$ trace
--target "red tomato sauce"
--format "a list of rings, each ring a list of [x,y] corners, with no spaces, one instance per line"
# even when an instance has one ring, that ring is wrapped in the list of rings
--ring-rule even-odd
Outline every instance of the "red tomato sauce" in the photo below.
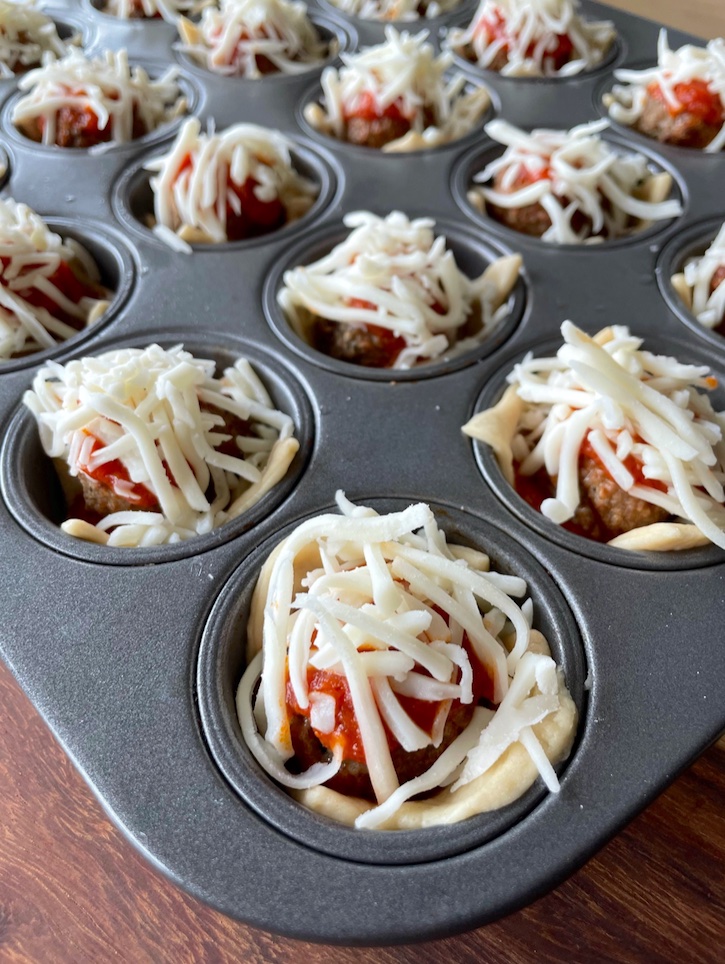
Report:
[[[240,201],[241,209],[237,214],[227,199],[226,208],[226,233],[229,241],[243,240],[263,235],[284,225],[287,219],[286,211],[280,199],[276,197],[268,201],[262,201],[255,195],[255,189],[260,183],[250,175],[242,185],[236,185],[227,176],[227,189],[235,194]],[[177,177],[192,166],[191,154],[187,154],[179,165]]]
[[[83,281],[78,278],[66,262],[61,262],[55,272],[47,278],[67,299],[75,304],[79,304],[83,297],[100,298],[103,293],[100,287]],[[48,313],[76,330],[85,328],[85,320],[74,317],[61,309],[54,300],[43,292],[31,286],[27,288],[14,287],[14,292],[32,307],[46,309]],[[32,271],[37,265],[27,264],[16,281],[21,279],[23,273]],[[0,257],[3,272],[12,259],[6,257]],[[6,285],[4,277],[0,277],[0,283]]]
[[[386,107],[382,109],[371,92],[363,92],[357,97],[354,108],[343,107],[343,115],[345,119],[358,118],[369,121],[384,117],[397,121],[407,122],[411,119],[403,112],[402,107],[403,103],[402,98],[398,98]]]
[[[540,513],[543,500],[555,497],[556,489],[556,480],[551,478],[543,468],[532,475],[522,475],[519,471],[519,466],[514,465],[514,488],[527,504]],[[576,535],[589,539],[593,538],[592,533],[586,530],[571,520],[561,524],[561,528]],[[609,537],[601,538],[603,542],[609,541]]]
[[[98,115],[88,106],[64,105],[57,110],[55,121],[55,144],[60,147],[87,148],[113,140],[113,119],[109,117],[104,128],[100,128]],[[132,119],[132,139],[136,139],[148,132],[140,116],[137,105],[134,103]],[[34,121],[37,128],[37,140],[42,141],[47,121],[45,117],[41,115]],[[70,96],[84,96],[86,92],[82,89],[67,89]],[[113,92],[107,95],[109,100],[118,100],[117,96]],[[31,129],[30,136],[34,136]]]
[[[649,95],[665,105],[670,115],[674,117],[683,112],[687,112],[699,118],[703,123],[714,126],[721,125],[725,119],[725,109],[718,93],[710,89],[704,81],[696,79],[689,82],[675,84],[672,91],[679,102],[679,106],[672,105],[666,99],[661,87],[657,81],[650,83],[647,89]]]
[[[130,477],[121,460],[115,459],[103,463],[92,469],[87,465],[79,465],[80,470],[87,476],[95,480],[110,490],[115,491],[115,483],[121,482],[125,484],[130,482]],[[157,497],[144,485],[140,483],[133,483],[126,498],[139,510],[148,510],[156,508],[159,504]],[[91,454],[103,445],[98,439],[94,439]]]
[[[217,433],[231,436],[214,447],[216,451],[226,455],[240,457],[240,450],[236,443],[236,436],[252,436],[252,429],[249,421],[240,418],[233,414],[216,408],[207,404],[202,404],[200,410],[223,416],[224,424],[214,428]],[[130,479],[128,472],[121,460],[115,459],[104,463],[92,469],[87,465],[79,465],[79,469],[87,476],[115,493],[117,481],[124,483],[124,494]],[[133,483],[128,494],[123,496],[131,503],[134,510],[153,510],[159,508],[159,500],[153,492],[142,483]],[[92,510],[84,509],[82,499],[75,501],[69,516],[83,519],[95,525],[102,517]],[[177,487],[176,481],[166,461],[162,459],[162,464],[167,477],[172,486]],[[91,454],[103,445],[95,438]]]
[[[514,488],[527,504],[540,513],[543,500],[556,496],[556,478],[550,477],[544,468],[531,475],[522,475],[519,469],[519,465],[514,463]],[[572,519],[560,525],[565,530],[593,541],[608,542],[614,536],[600,521],[597,533],[581,527]],[[644,478],[642,463],[630,455],[622,462],[634,478],[636,484],[650,487],[666,493],[667,487],[658,481]],[[582,444],[579,455],[580,462],[585,458],[593,459],[608,476],[613,478],[589,442],[587,437]]]
[[[321,733],[314,729],[315,734],[324,747],[332,752],[337,747],[341,747],[343,760],[366,763],[362,739],[346,677],[336,673],[308,668],[308,690],[310,694],[317,692],[332,696],[336,705],[334,730],[330,733]],[[487,667],[480,663],[471,646],[468,637],[464,635],[463,645],[469,657],[473,671],[473,706],[485,702],[493,705],[493,678]],[[398,694],[399,703],[413,722],[426,732],[431,732],[441,701],[428,701]],[[296,715],[310,716],[311,705],[304,709],[299,706],[295,699],[289,676],[286,687],[286,703],[289,711]],[[401,745],[383,722],[389,747],[393,751]],[[419,665],[416,671],[424,675],[428,674]],[[456,699],[454,705],[460,704]]]
[[[667,492],[667,486],[659,481],[647,478],[643,474],[644,465],[631,454],[623,460],[623,464],[633,477],[637,485],[649,487],[662,492]],[[592,459],[612,478],[611,474],[599,457],[590,443],[588,437],[584,441],[580,450],[580,458],[587,457]],[[634,441],[641,441],[639,438]]]
[[[521,188],[542,180],[552,180],[552,169],[548,166],[540,168],[530,168],[526,165],[522,165],[518,172],[513,184],[513,190]]]
[[[262,235],[282,226],[286,221],[286,211],[278,196],[268,201],[262,201],[254,194],[259,182],[250,175],[240,187],[228,181],[228,188],[240,199],[241,211],[237,214],[227,200],[226,212],[227,236],[230,241],[241,240]]]
[[[502,40],[506,41],[502,48],[508,55],[511,40],[504,17],[498,11],[494,11],[481,21],[476,32],[485,32],[488,36],[490,41]],[[545,51],[544,60],[551,62],[553,69],[559,70],[572,59],[572,55],[574,48],[571,40],[567,34],[556,34],[557,43],[553,50]],[[526,49],[525,56],[530,59],[534,54],[536,47],[536,42],[531,42]]]

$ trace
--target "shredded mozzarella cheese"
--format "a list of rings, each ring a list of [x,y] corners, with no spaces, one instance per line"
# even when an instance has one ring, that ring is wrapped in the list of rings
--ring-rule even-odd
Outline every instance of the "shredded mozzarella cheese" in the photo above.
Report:
[[[322,103],[311,103],[305,107],[304,116],[313,127],[339,139],[345,139],[347,119],[371,99],[381,113],[394,104],[410,124],[410,130],[404,135],[384,145],[381,150],[389,152],[405,151],[436,147],[462,137],[473,129],[490,104],[490,96],[484,86],[469,84],[470,90],[465,93],[466,79],[460,72],[446,84],[444,75],[452,62],[452,54],[447,52],[436,57],[432,45],[426,43],[427,31],[412,36],[406,32],[399,33],[389,24],[385,29],[385,42],[353,54],[341,54],[342,68],[328,67],[321,73]]]
[[[448,544],[429,507],[421,503],[382,517],[366,507],[356,507],[339,492],[336,497],[342,516],[325,515],[303,522],[284,540],[267,563],[257,587],[257,612],[250,617],[250,656],[254,654],[238,688],[237,709],[244,738],[261,766],[282,785],[298,790],[321,786],[339,769],[344,749],[339,735],[338,696],[308,689],[308,675],[324,665],[348,688],[377,805],[368,807],[356,820],[356,827],[379,828],[413,795],[457,782],[454,788],[467,785],[487,771],[514,742],[527,738],[527,750],[553,791],[559,788],[551,763],[531,727],[559,709],[560,676],[551,657],[529,649],[530,627],[519,605],[490,579],[487,557]],[[476,653],[493,680],[497,711],[475,708],[471,722],[426,771],[401,785],[392,761],[386,727],[409,753],[440,743],[452,700],[472,705],[472,668],[464,637],[471,627],[482,635],[484,618],[501,627],[486,654]],[[283,765],[294,756],[287,687],[300,707],[309,707],[312,728],[332,743],[330,763],[320,762],[295,775]],[[414,722],[401,696],[440,704],[435,734]],[[261,670],[261,682],[254,706],[251,697]],[[526,593],[525,583],[515,579],[517,594]],[[300,572],[299,558],[313,567]]]
[[[291,142],[280,133],[251,124],[237,124],[217,134],[212,128],[203,134],[198,118],[190,118],[183,125],[169,152],[146,165],[146,169],[157,173],[150,181],[154,196],[155,229],[161,239],[176,246],[169,236],[187,241],[218,243],[228,241],[227,226],[228,207],[243,214],[242,202],[232,188],[242,188],[250,179],[255,183],[250,192],[261,204],[278,200],[284,209],[287,223],[297,220],[310,209],[317,194],[317,186],[296,172],[292,165]]]
[[[241,358],[218,379],[214,377],[215,362],[194,357],[179,345],[167,350],[153,344],[145,349],[118,349],[99,356],[70,361],[65,366],[52,362],[39,371],[23,400],[37,419],[42,445],[47,455],[66,464],[70,477],[94,479],[93,472],[110,463],[120,462],[127,479],[114,467],[108,484],[115,495],[131,501],[134,488],[140,485],[158,500],[158,510],[110,512],[96,527],[70,518],[62,527],[68,534],[113,545],[133,546],[172,543],[212,531],[242,513],[283,477],[298,447],[291,418],[273,407],[272,401],[247,360]],[[225,454],[220,447],[231,439],[222,413],[249,424],[249,433],[234,438],[235,454]]]
[[[725,319],[725,282],[721,281],[712,291],[713,280],[718,269],[725,269],[725,224],[723,224],[713,242],[700,258],[691,259],[685,265],[683,274],[672,279],[679,292],[686,298],[687,306],[703,326],[712,329],[718,327]]]
[[[12,112],[13,124],[33,137],[35,125],[40,125],[41,143],[48,145],[55,144],[59,112],[64,108],[92,112],[97,119],[99,131],[110,127],[112,143],[126,143],[133,139],[134,119],[138,121],[146,133],[152,131],[186,110],[186,102],[176,82],[178,68],[171,68],[157,80],[152,80],[141,66],[130,67],[126,50],[105,52],[102,58],[90,60],[80,51],[72,48],[63,59],[47,63],[23,76],[18,84],[19,90],[29,92],[17,101]]]
[[[464,350],[490,333],[506,314],[508,296],[517,275],[521,260],[517,255],[510,258],[514,268],[508,289],[502,293],[492,282],[490,272],[472,280],[460,271],[444,237],[433,234],[434,221],[430,219],[409,220],[402,212],[393,212],[384,218],[362,211],[345,215],[344,224],[352,230],[348,237],[319,261],[284,272],[283,286],[278,295],[278,301],[297,332],[304,336],[316,319],[324,319],[344,325],[371,324],[388,330],[405,340],[405,346],[396,359],[394,368],[409,368],[422,361],[442,356],[455,345],[458,351]],[[457,342],[457,333],[475,310],[480,312],[480,330],[475,337]]]
[[[498,70],[501,75],[515,77],[570,77],[597,66],[609,50],[617,34],[612,21],[591,21],[580,17],[578,0],[482,0],[467,30],[451,29],[446,42],[451,49],[460,50],[480,67]],[[558,52],[562,37],[568,38],[572,48],[570,58],[558,68],[553,56]]]
[[[221,0],[220,7],[206,7],[198,24],[182,18],[178,25],[182,41],[180,48],[200,62],[209,70],[222,75],[258,79],[273,71],[292,75],[304,72],[325,59],[331,52],[319,36],[315,27],[310,20],[305,3],[286,0]]]
[[[502,120],[497,119],[486,124],[485,131],[490,137],[506,146],[505,152],[474,177],[475,184],[485,184],[494,179],[495,187],[473,187],[469,193],[469,201],[481,210],[488,204],[509,210],[540,203],[552,223],[541,236],[542,240],[553,243],[594,243],[628,234],[650,221],[674,218],[683,212],[678,199],[646,200],[646,194],[664,194],[672,182],[668,174],[653,175],[644,156],[636,153],[625,154],[618,152],[598,135],[609,125],[606,120],[591,122],[567,131],[540,129],[527,133]],[[574,216],[585,218],[584,226],[574,229]]]
[[[26,205],[8,198],[0,200],[0,361],[48,348],[74,335],[82,328],[98,320],[109,304],[99,283],[99,272],[89,253],[74,239],[61,237],[50,230],[40,217]],[[53,284],[52,278],[62,264],[68,265],[75,276],[96,291],[97,297],[85,296],[76,304]],[[69,316],[77,322],[74,327],[62,315]],[[40,295],[45,304],[32,304]]]
[[[332,5],[349,15],[365,20],[382,21],[412,21],[424,17],[428,19],[436,18],[457,8],[462,0],[328,0]]]
[[[630,334],[628,327],[614,326],[592,338],[566,320],[561,327],[564,344],[554,357],[537,359],[529,355],[515,367],[508,379],[525,405],[512,444],[522,475],[532,475],[542,468],[556,481],[556,497],[543,502],[541,512],[559,525],[573,517],[580,501],[577,466],[582,442],[589,439],[622,490],[693,524],[708,540],[725,549],[725,413],[716,412],[702,389],[711,390],[715,383],[706,366],[685,365],[668,356],[653,355],[641,348],[642,340]],[[631,454],[641,466],[645,482],[637,483],[623,462]]]
[[[50,59],[64,56],[68,48],[58,34],[53,20],[45,14],[35,8],[33,3],[20,3],[0,0],[0,77],[11,78],[17,72],[40,64],[43,59]]]
[[[706,84],[708,89],[719,97],[725,117],[725,39],[717,38],[710,41],[705,48],[687,45],[673,51],[668,44],[667,33],[663,28],[659,35],[657,49],[657,66],[642,70],[619,69],[614,72],[615,78],[623,83],[614,85],[610,94],[604,96],[604,102],[613,120],[626,125],[634,125],[642,115],[649,97],[648,86],[657,84],[673,114],[686,109],[686,105],[681,103],[675,91],[676,85],[700,81]],[[725,148],[725,121],[711,142],[704,147],[704,152],[715,153]]]

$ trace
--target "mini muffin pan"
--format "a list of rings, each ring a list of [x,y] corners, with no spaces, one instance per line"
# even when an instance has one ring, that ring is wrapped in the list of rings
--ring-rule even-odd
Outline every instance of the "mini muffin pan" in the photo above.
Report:
[[[176,125],[121,148],[98,152],[39,147],[15,132],[9,119],[16,81],[0,81],[2,141],[9,165],[2,193],[32,206],[57,230],[87,245],[116,295],[104,320],[55,349],[0,366],[0,531],[6,563],[0,574],[3,610],[2,655],[115,822],[153,863],[187,890],[231,916],[289,936],[339,943],[388,943],[433,938],[483,924],[532,900],[571,873],[671,782],[725,728],[724,554],[714,547],[665,556],[630,553],[584,541],[547,523],[507,487],[491,455],[460,433],[469,416],[501,395],[506,373],[528,351],[555,352],[564,318],[592,333],[610,323],[627,324],[653,350],[708,364],[725,379],[725,341],[698,329],[669,286],[669,275],[712,240],[725,211],[716,209],[725,177],[725,156],[667,148],[619,128],[610,136],[619,148],[645,151],[653,169],[670,170],[685,213],[621,242],[559,248],[513,232],[471,209],[465,196],[470,178],[498,148],[482,130],[432,151],[391,155],[349,146],[311,132],[301,121],[301,106],[319,93],[320,66],[295,77],[249,81],[212,76],[175,50],[170,24],[116,21],[85,0],[47,8],[60,23],[81,26],[89,54],[127,46],[132,62],[176,66],[200,116],[220,129],[241,120],[281,129],[291,137],[298,167],[319,184],[320,199],[299,223],[251,242],[195,247],[192,256],[171,250],[147,228],[151,192],[143,165],[171,143]],[[562,665],[581,717],[571,758],[559,767],[561,793],[549,795],[538,783],[513,806],[453,826],[408,832],[357,832],[304,810],[264,776],[241,742],[232,696],[244,665],[244,626],[254,580],[268,551],[297,521],[332,508],[336,489],[383,512],[427,501],[451,540],[487,550],[499,569],[526,577],[540,627]],[[246,515],[214,533],[180,545],[133,550],[111,549],[72,540],[57,528],[62,512],[59,484],[21,399],[41,363],[153,342],[178,344],[224,365],[247,354],[278,405],[291,414],[301,447],[287,477]],[[275,301],[284,268],[316,258],[342,235],[344,213],[362,209],[432,217],[471,276],[501,255],[520,251],[525,265],[502,324],[474,350],[403,373],[362,369],[321,356],[294,334]],[[490,86],[494,114],[523,127],[569,127],[606,115],[600,99],[616,67],[655,60],[657,25],[585,1],[584,15],[614,20],[619,36],[611,60],[588,74],[566,80],[505,79],[458,60],[454,68]],[[310,14],[346,51],[382,39],[382,25],[353,20],[321,1]],[[400,25],[408,30],[428,29],[437,45],[446,25],[469,22],[472,4],[436,21]],[[693,39],[672,30],[673,46]]]

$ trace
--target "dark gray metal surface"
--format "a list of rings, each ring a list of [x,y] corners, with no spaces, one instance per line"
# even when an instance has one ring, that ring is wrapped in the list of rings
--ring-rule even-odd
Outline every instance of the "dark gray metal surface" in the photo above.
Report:
[[[656,559],[595,546],[546,527],[503,489],[494,464],[461,434],[460,427],[526,349],[555,341],[561,321],[568,317],[591,333],[609,322],[626,323],[653,348],[709,361],[720,378],[725,374],[725,344],[686,321],[668,289],[669,269],[711,238],[725,215],[725,158],[655,145],[626,130],[616,130],[616,141],[644,151],[674,174],[686,208],[682,218],[628,241],[584,248],[544,246],[461,208],[461,183],[492,145],[483,132],[431,153],[386,157],[304,133],[298,109],[320,73],[254,82],[207,77],[170,51],[174,29],[163,23],[121,25],[81,2],[51,8],[64,23],[82,27],[93,50],[127,45],[133,60],[180,64],[206,118],[214,117],[218,128],[244,119],[288,131],[325,186],[323,200],[304,223],[266,238],[180,255],[162,245],[134,219],[144,195],[138,164],[161,149],[158,137],[100,154],[39,148],[10,131],[5,108],[0,121],[11,168],[2,193],[23,201],[100,252],[107,272],[129,286],[109,319],[51,354],[62,360],[122,342],[179,341],[223,359],[247,348],[273,393],[294,415],[303,446],[289,480],[240,523],[181,547],[108,551],[63,538],[52,523],[53,468],[42,458],[30,417],[19,408],[41,356],[0,369],[0,501],[2,655],[114,820],[141,851],[180,885],[232,916],[280,933],[330,942],[381,943],[430,938],[484,923],[522,905],[563,879],[665,787],[725,727],[725,562],[714,548]],[[443,524],[491,541],[504,562],[522,558],[544,626],[571,628],[572,639],[555,640],[583,710],[577,745],[561,776],[560,795],[534,794],[514,822],[494,816],[414,840],[392,843],[389,861],[346,836],[339,846],[326,822],[294,809],[254,773],[237,794],[210,753],[208,738],[231,780],[237,779],[214,741],[235,671],[221,634],[238,609],[224,588],[244,599],[261,557],[257,550],[295,520],[328,507],[338,487],[355,500],[426,500],[441,508]],[[291,250],[337,230],[344,212],[363,208],[439,217],[471,259],[517,249],[524,255],[525,299],[520,320],[503,344],[393,380],[320,359],[280,331],[270,292]],[[517,81],[486,75],[498,114],[522,126],[568,126],[595,118],[613,66],[655,59],[656,26],[587,2],[586,14],[613,18],[621,33],[616,59],[607,68],[567,81]],[[380,39],[381,27],[346,20],[320,4],[321,17],[352,44]],[[0,97],[13,98],[15,82],[2,81]],[[673,45],[690,39],[672,31]]]

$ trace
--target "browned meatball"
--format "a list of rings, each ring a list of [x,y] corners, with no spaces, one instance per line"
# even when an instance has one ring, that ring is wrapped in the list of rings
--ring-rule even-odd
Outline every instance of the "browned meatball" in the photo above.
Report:
[[[101,470],[95,473],[95,477],[87,474],[81,469],[77,475],[82,488],[83,506],[86,513],[103,517],[114,512],[140,510],[155,510],[159,505],[158,500],[151,490],[140,484],[135,486],[137,498],[131,499],[118,495],[114,489],[114,480],[119,479],[127,483],[128,476],[121,462],[115,461],[101,466]],[[216,446],[216,451],[226,455],[235,456],[240,455],[236,440],[236,436],[248,436],[252,435],[250,423],[232,414],[202,403],[201,410],[222,416],[224,424],[215,429],[220,434],[229,434],[231,437]],[[213,495],[212,490],[206,495]]]
[[[551,227],[551,219],[542,205],[537,203],[511,208],[504,208],[488,203],[487,210],[490,216],[502,224],[514,230],[529,236],[540,237]],[[588,236],[591,232],[592,221],[580,211],[576,211],[571,220],[572,229],[579,234],[583,229]],[[494,176],[493,188],[502,193],[512,193],[522,188],[525,184],[515,184],[513,188],[505,189],[501,186],[505,172],[501,171]],[[566,198],[558,198],[565,204],[569,203]]]
[[[57,146],[67,148],[89,148],[112,140],[113,132],[110,120],[104,128],[100,128],[96,114],[89,108],[81,108],[73,106],[63,106],[58,111],[56,117],[56,133],[54,142]],[[46,122],[43,116],[24,122],[21,128],[23,134],[33,141],[42,142]],[[139,114],[138,109],[134,106],[132,136],[133,140],[147,134],[147,129]]]
[[[410,129],[410,122],[404,118],[383,116],[368,119],[364,117],[349,117],[346,122],[346,127],[344,139],[352,144],[379,149],[388,143],[403,137]]]
[[[668,518],[668,512],[662,508],[630,495],[619,487],[597,461],[584,455],[579,462],[579,475],[580,489],[590,506],[612,538],[633,529],[664,521]]]
[[[391,367],[405,346],[405,341],[386,328],[374,325],[339,323],[320,318],[315,325],[313,343],[316,349],[333,358],[365,367],[380,368]]]
[[[716,270],[711,280],[710,287],[710,293],[713,293],[725,279],[725,265],[721,265]]]
[[[598,461],[584,454],[580,458],[578,468],[580,499],[574,515],[571,520],[563,524],[564,529],[597,542],[608,542],[616,536],[634,528],[664,521],[670,517],[666,511],[626,493],[614,482]],[[543,499],[556,497],[556,480],[549,477],[544,468],[531,476],[516,475],[516,490],[526,502],[540,512]]]
[[[634,126],[643,134],[660,142],[678,146],[702,149],[712,141],[721,128],[721,124],[714,125],[705,121],[701,116],[686,110],[675,115],[671,114],[663,101],[650,95],[646,100],[644,108]]]
[[[502,224],[511,229],[527,235],[541,238],[551,225],[551,220],[545,210],[540,203],[529,204],[522,207],[508,208],[499,207],[489,203],[486,208],[490,216]]]
[[[428,770],[469,723],[475,704],[465,705],[454,703],[449,714],[441,744],[437,747],[429,746],[421,750],[408,753],[398,745],[391,749],[392,762],[401,785]],[[317,738],[306,715],[294,714],[290,718],[291,737],[296,759],[301,770],[305,770],[317,762],[330,760],[331,754]],[[358,797],[375,802],[375,797],[366,764],[346,759],[337,774],[324,785],[345,795]]]
[[[117,512],[139,509],[139,505],[116,494],[114,490],[104,482],[88,476],[81,471],[78,476],[82,488],[84,508],[89,512],[96,514],[101,517]]]

